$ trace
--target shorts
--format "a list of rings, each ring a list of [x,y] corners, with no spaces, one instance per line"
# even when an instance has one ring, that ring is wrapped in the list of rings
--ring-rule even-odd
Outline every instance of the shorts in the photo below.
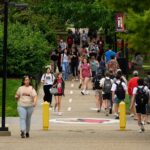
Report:
[[[112,94],[110,93],[106,93],[108,94],[103,94],[103,100],[111,100],[112,98]]]
[[[146,103],[145,105],[143,104],[144,105],[140,104],[136,104],[136,112],[137,114],[141,114],[146,115]]]
[[[56,93],[58,94],[54,94],[54,96],[62,96],[64,94],[60,93]]]
[[[119,104],[123,101],[125,100],[121,100],[116,97],[114,100],[115,105],[116,104]]]
[[[98,96],[101,100],[102,98],[102,90],[98,89],[96,89],[95,94],[95,96]]]

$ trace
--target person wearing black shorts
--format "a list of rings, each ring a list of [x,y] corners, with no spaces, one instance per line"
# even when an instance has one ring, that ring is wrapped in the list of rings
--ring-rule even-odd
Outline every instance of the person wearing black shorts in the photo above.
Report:
[[[149,98],[149,92],[150,92],[147,86],[144,86],[144,80],[142,79],[138,79],[138,87],[135,87],[133,90],[133,95],[131,104],[130,108],[131,110],[134,106],[134,104],[135,104],[137,116],[138,118],[138,124],[140,128],[139,133],[140,131],[140,133],[145,131],[144,124],[143,125],[142,120],[143,116],[145,119],[146,115],[146,106],[148,102]]]

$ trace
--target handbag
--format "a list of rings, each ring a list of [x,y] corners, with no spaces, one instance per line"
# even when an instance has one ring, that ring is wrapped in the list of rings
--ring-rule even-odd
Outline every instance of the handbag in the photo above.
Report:
[[[58,89],[54,87],[50,88],[50,92],[53,96],[54,95],[58,93]]]

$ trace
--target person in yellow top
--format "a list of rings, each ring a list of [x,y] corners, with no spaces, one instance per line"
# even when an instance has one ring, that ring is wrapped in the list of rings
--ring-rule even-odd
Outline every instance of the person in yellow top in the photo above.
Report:
[[[31,117],[35,106],[36,106],[37,102],[37,94],[35,90],[31,84],[31,81],[29,76],[24,76],[22,82],[22,84],[18,89],[15,95],[15,97],[17,101],[18,105],[17,109],[19,114],[20,120],[21,137],[22,138],[29,138],[30,135],[29,134],[31,121]]]

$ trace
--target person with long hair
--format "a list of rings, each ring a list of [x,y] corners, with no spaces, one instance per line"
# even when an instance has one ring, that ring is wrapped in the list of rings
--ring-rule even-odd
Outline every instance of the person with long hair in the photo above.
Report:
[[[62,73],[58,73],[58,74],[54,82],[53,87],[56,87],[57,89],[57,94],[53,95],[55,96],[55,105],[54,110],[55,112],[57,108],[58,110],[58,114],[59,116],[62,115],[61,108],[61,103],[62,97],[64,94],[65,87],[65,83],[62,77]]]
[[[47,68],[47,72],[42,75],[41,82],[43,85],[44,95],[43,100],[49,102],[51,107],[53,106],[51,106],[52,102],[52,94],[50,92],[51,87],[52,88],[55,78],[55,77],[51,72],[51,68]]]
[[[81,92],[82,95],[87,95],[89,93],[88,90],[88,86],[90,79],[90,78],[92,75],[91,67],[87,59],[85,57],[83,60],[83,64],[81,65],[80,72],[80,77],[82,80],[83,90]]]
[[[18,105],[17,109],[20,117],[20,124],[21,134],[21,138],[29,138],[30,135],[29,134],[30,130],[31,118],[34,108],[37,104],[37,94],[35,90],[31,84],[31,81],[29,76],[24,76],[22,82],[22,84],[18,89],[15,95],[15,97],[17,101]]]
[[[64,80],[68,80],[69,72],[69,66],[70,68],[69,63],[69,58],[68,51],[66,48],[63,53],[61,55],[61,64],[62,68],[63,78]]]

